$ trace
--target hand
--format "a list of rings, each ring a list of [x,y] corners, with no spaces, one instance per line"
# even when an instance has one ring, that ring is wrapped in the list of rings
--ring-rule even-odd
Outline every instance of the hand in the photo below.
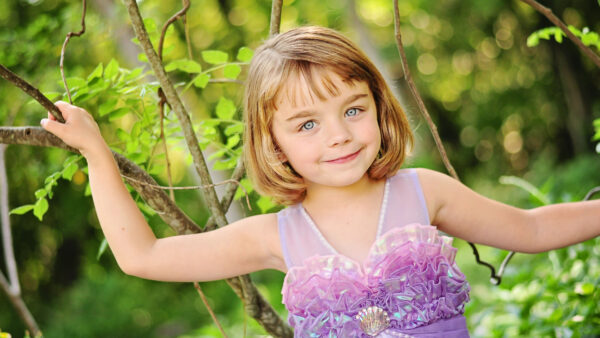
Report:
[[[91,115],[88,112],[81,108],[62,101],[59,101],[55,104],[61,112],[65,120],[64,124],[57,121],[54,116],[48,113],[48,118],[42,119],[40,123],[44,129],[50,132],[58,137],[68,145],[79,150],[83,156],[87,158],[91,154],[99,150],[107,149],[108,148],[102,137],[98,126]]]

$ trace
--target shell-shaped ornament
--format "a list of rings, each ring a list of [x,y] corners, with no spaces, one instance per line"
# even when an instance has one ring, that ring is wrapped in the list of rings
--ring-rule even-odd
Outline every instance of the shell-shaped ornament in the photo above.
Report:
[[[376,336],[390,326],[390,322],[389,317],[386,311],[379,307],[375,306],[371,306],[363,309],[354,317],[360,321],[360,327],[367,335],[372,336]]]

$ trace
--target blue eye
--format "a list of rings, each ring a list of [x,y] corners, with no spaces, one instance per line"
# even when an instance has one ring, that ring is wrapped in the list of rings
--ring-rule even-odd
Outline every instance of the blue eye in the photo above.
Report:
[[[314,128],[315,124],[315,122],[313,121],[307,121],[301,126],[301,130],[310,130]]]
[[[350,117],[352,117],[358,115],[359,111],[359,109],[357,108],[351,108],[345,112],[345,116]]]

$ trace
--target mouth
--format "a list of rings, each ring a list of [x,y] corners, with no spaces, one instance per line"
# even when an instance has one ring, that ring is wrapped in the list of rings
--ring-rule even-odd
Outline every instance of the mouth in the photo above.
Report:
[[[338,164],[345,163],[351,161],[357,157],[361,151],[363,149],[359,149],[359,150],[355,152],[348,155],[331,160],[324,161],[327,163],[336,164]]]

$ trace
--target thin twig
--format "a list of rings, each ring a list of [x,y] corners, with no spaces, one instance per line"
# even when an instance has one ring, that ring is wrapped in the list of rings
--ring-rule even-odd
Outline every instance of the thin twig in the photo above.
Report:
[[[172,228],[179,234],[201,233],[202,229],[195,223],[174,203],[170,199],[164,191],[150,186],[158,184],[150,175],[133,162],[121,155],[113,151],[113,155],[118,166],[121,174],[136,179],[128,182],[140,195],[144,200],[152,209],[157,211],[164,222]],[[0,127],[0,143],[9,144],[17,144],[61,148],[74,153],[79,153],[79,151],[67,145],[56,136],[39,127]],[[137,182],[144,182],[150,184],[142,184]]]
[[[239,181],[232,178],[227,180],[221,181],[223,182],[214,183],[208,186],[201,185],[191,186],[177,186],[175,187],[170,185],[168,186],[164,186],[153,184],[147,183],[124,175],[120,175],[129,181],[131,181],[151,187],[160,189],[173,191],[176,190],[193,190],[204,189],[218,186],[230,183],[236,185],[241,188],[244,192],[246,197],[246,202],[248,207],[251,208],[248,193],[246,189],[241,185]]]
[[[164,41],[166,33],[167,30],[169,26],[179,18],[185,15],[190,6],[190,1],[188,0],[184,0],[182,1],[183,5],[183,8],[172,16],[163,26],[160,37],[158,47],[158,55],[160,60],[162,61],[162,53]]]
[[[167,175],[168,183],[169,187],[173,187],[171,169],[171,165],[168,152],[168,148],[164,131],[164,121],[165,117],[164,113],[166,101],[162,95],[159,104],[159,109],[160,117],[159,115],[160,123],[160,132],[159,139],[161,139],[163,144],[163,149],[165,156],[167,167]],[[169,192],[171,200],[175,202],[175,198],[174,191],[171,189]]]
[[[269,35],[272,36],[279,33],[280,29],[281,18],[282,6],[283,0],[273,0],[272,3],[271,13],[270,24],[270,28]]]
[[[437,131],[437,127],[432,120],[430,115],[415,85],[411,75],[406,56],[402,42],[400,26],[400,19],[398,7],[398,0],[394,0],[395,34],[398,50],[401,57],[402,65],[405,77],[406,80],[416,101],[420,111],[426,120],[433,136],[434,140],[442,158],[444,164],[448,171],[455,179],[460,180],[455,170],[449,160],[442,142]]]
[[[64,71],[63,62],[64,64],[64,58],[66,47],[72,36],[78,37],[85,33],[85,29],[86,29],[85,25],[86,7],[86,0],[82,0],[82,4],[83,10],[82,9],[81,28],[80,32],[69,32],[67,35],[62,47],[60,61],[60,69],[63,82],[66,91],[70,102],[72,105],[72,99],[70,91],[68,87]]]
[[[412,79],[401,37],[400,24],[400,18],[398,6],[398,0],[394,0],[394,12],[395,34],[398,50],[401,57],[403,68],[406,80],[417,103],[420,111],[425,118],[427,122],[441,156],[444,164],[448,171],[456,180],[460,181],[460,180],[454,168],[451,164],[448,158],[443,144],[438,134],[436,125],[434,124]],[[477,263],[487,267],[490,269],[492,283],[498,285],[501,281],[501,276],[497,275],[494,267],[490,264],[481,260],[475,244],[468,242],[472,249]]]
[[[193,129],[189,115],[163,66],[161,61],[153,47],[143,23],[136,0],[125,0],[125,1],[135,34],[142,48],[148,59],[153,71],[165,93],[168,102],[178,119],[183,132],[185,141],[193,160],[195,168],[201,180],[202,185],[208,186],[213,184],[197,138]],[[245,288],[245,294],[249,300],[246,309],[271,335],[289,337],[293,335],[292,330],[288,327],[271,306],[264,298],[252,283],[248,275],[245,275],[225,280],[241,298],[241,288]],[[214,188],[203,188],[204,196],[212,215],[216,220],[217,225],[221,227],[226,225],[227,221]]]
[[[0,65],[0,76],[1,76],[22,90],[33,98],[37,101],[57,119],[57,121],[65,123],[65,121],[59,109],[46,97],[36,88],[20,77],[1,64]]]
[[[226,186],[225,191],[222,198],[220,202],[223,210],[228,210],[235,196],[236,190],[237,192],[238,185],[234,183],[231,183]],[[240,182],[245,174],[244,163],[241,156],[232,174],[231,179],[235,182]],[[216,223],[213,217],[211,216],[206,223],[205,228],[206,231],[214,230],[216,227]],[[246,198],[248,198],[248,194],[245,190]]]
[[[595,53],[570,31],[568,27],[548,8],[542,5],[534,0],[520,0],[529,5],[543,15],[555,25],[559,27],[566,35],[569,39],[575,43],[585,55],[586,55],[595,63],[597,67],[600,67],[600,56]]]
[[[234,79],[219,78],[217,79],[209,79],[209,83],[234,83],[242,85],[244,85],[244,82],[240,80]]]
[[[186,43],[188,54],[188,58],[189,60],[193,60],[193,55],[192,51],[190,35],[189,30],[189,26],[187,20],[187,14],[182,15],[182,23],[183,21],[185,35]],[[185,6],[185,1],[188,1],[186,0],[182,0],[182,2]]]
[[[200,297],[208,311],[213,320],[220,331],[223,337],[227,338],[228,337],[226,333],[217,318],[215,314],[211,308],[208,303],[208,301],[201,288],[198,282],[193,282],[194,286],[199,294]]]
[[[4,254],[8,279],[8,281],[0,270],[0,283],[2,288],[5,292],[13,305],[19,316],[27,328],[36,336],[39,332],[39,328],[35,319],[28,309],[22,298],[20,285],[18,276],[16,260],[14,254],[9,212],[9,208],[8,189],[9,189],[6,168],[5,155],[6,145],[1,143],[0,148],[0,208],[1,218],[0,223],[3,242]]]

